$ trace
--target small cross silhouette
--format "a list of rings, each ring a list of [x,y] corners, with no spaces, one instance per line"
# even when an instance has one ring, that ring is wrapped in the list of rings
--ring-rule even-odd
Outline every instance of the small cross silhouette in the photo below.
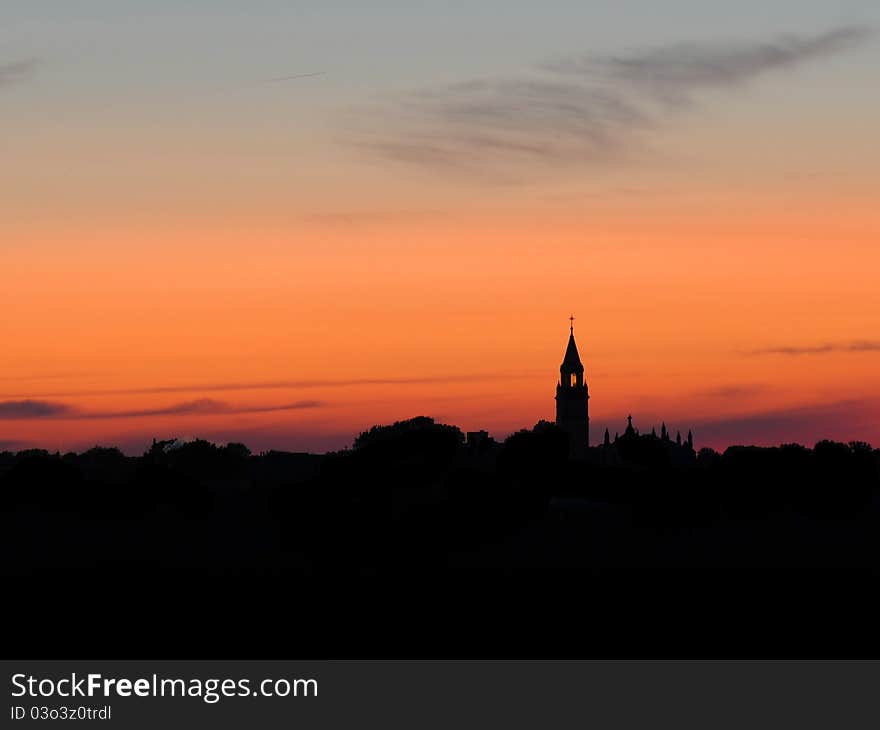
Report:
[[[573,323],[575,319],[573,315],[572,315],[569,317],[570,321],[570,329],[573,334]]]

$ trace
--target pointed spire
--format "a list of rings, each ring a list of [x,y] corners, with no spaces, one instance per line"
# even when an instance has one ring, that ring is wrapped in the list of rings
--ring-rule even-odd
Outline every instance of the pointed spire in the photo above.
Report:
[[[693,449],[693,435],[691,430],[689,428],[687,436],[687,443],[690,448]]]
[[[606,427],[604,434],[604,445],[607,446],[610,444],[610,434],[608,428]]]
[[[577,348],[573,335],[570,335],[564,358],[563,365],[566,366],[582,367]]]
[[[677,431],[676,440],[677,445],[681,445],[682,443],[682,439],[680,431]]]
[[[568,373],[575,372],[583,372],[583,366],[581,362],[573,334],[573,323],[570,329],[570,335],[561,368],[561,370]]]

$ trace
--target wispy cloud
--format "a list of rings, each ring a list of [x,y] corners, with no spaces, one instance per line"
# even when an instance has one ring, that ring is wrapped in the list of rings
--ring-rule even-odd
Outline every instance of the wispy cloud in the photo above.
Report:
[[[37,374],[17,375],[0,375],[0,382],[27,382],[89,377],[94,377],[104,375],[106,373],[97,373],[72,371],[70,372],[61,372]]]
[[[562,78],[558,73],[528,76],[476,80],[401,94],[374,110],[365,111],[358,120],[369,124],[369,130],[361,132],[356,124],[350,131],[348,141],[362,150],[396,161],[430,167],[482,173],[495,178],[507,167],[528,163],[533,165],[602,163],[628,156],[637,142],[638,135],[654,125],[654,119],[635,103],[613,91]],[[392,117],[396,120],[376,134],[374,116]]]
[[[717,398],[739,398],[746,397],[766,392],[769,386],[758,384],[736,384],[734,385],[721,386],[699,391],[699,395]]]
[[[163,416],[210,414],[229,415],[263,413],[317,408],[323,405],[319,400],[304,400],[281,404],[240,406],[210,399],[198,399],[156,408],[100,411],[83,411],[63,403],[34,400],[0,402],[0,420],[43,419],[88,420],[118,419]]]
[[[767,72],[796,66],[811,59],[823,58],[856,45],[871,34],[866,28],[844,27],[811,36],[788,36],[762,42],[675,45],[615,56],[582,55],[554,60],[510,77],[476,79],[410,91],[378,103],[375,109],[361,109],[345,135],[346,141],[374,154],[402,162],[490,175],[527,164],[532,172],[542,165],[558,169],[560,165],[581,166],[623,160],[646,148],[646,134],[662,126],[679,107],[694,104],[700,91],[740,86]],[[384,124],[376,125],[376,117],[382,117]]]
[[[26,79],[33,75],[39,64],[36,59],[25,59],[12,62],[0,63],[0,86],[15,83]]]
[[[871,34],[867,28],[845,26],[812,36],[784,36],[774,40],[754,43],[678,44],[628,55],[603,58],[589,56],[551,64],[550,68],[566,74],[585,75],[597,72],[605,74],[609,78],[645,92],[664,101],[681,102],[700,90],[741,85],[764,73],[794,66],[809,60],[826,56],[845,50],[866,39]]]
[[[40,400],[26,399],[0,402],[0,420],[10,420],[33,419],[61,416],[73,412],[70,407],[62,403]]]
[[[876,414],[880,403],[875,400],[845,400],[828,403],[812,404],[762,411],[715,419],[694,419],[694,433],[699,443],[722,446],[732,444],[756,444],[760,445],[798,442],[810,445],[824,437],[843,441],[865,437],[864,433],[876,430]]]
[[[818,355],[832,353],[849,353],[880,352],[880,340],[858,340],[844,343],[828,343],[800,346],[776,346],[746,351],[744,354],[751,355],[784,355],[791,356]]]
[[[76,397],[122,395],[138,395],[261,390],[284,389],[324,389],[381,385],[410,385],[435,384],[526,379],[541,374],[536,372],[517,372],[499,373],[485,373],[407,377],[385,377],[346,379],[287,379],[256,381],[239,381],[186,383],[163,386],[149,386],[113,389],[72,390],[41,393],[38,396],[28,392],[29,397],[51,398],[56,397]]]
[[[239,406],[210,399],[199,399],[151,409],[135,409],[131,410],[84,412],[77,415],[78,418],[101,419],[133,418],[157,416],[167,416],[197,414],[221,414],[226,415],[264,413],[317,408],[323,404],[318,401],[306,400],[275,405]]]

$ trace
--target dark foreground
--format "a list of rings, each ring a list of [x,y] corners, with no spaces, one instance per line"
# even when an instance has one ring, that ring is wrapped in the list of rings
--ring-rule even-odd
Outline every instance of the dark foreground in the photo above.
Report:
[[[648,437],[594,451],[586,462],[568,462],[566,441],[546,425],[498,444],[463,445],[456,430],[419,420],[374,433],[351,452],[323,457],[286,454],[252,456],[239,447],[216,448],[201,442],[173,449],[161,444],[139,460],[106,450],[77,455],[8,454],[1,457],[4,654],[11,657],[263,658],[378,657],[880,656],[877,589],[880,584],[878,453],[864,445],[820,444],[814,449],[732,449],[721,455],[656,444]]]

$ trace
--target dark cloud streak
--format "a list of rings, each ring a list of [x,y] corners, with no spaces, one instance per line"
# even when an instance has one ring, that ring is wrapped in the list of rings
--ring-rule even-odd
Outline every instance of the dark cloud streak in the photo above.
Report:
[[[323,405],[319,400],[304,400],[276,405],[238,406],[210,399],[198,399],[156,408],[110,411],[80,411],[66,404],[48,401],[33,400],[0,402],[0,420],[45,419],[86,420],[122,419],[161,416],[192,415],[231,415],[265,413],[317,408]]]
[[[528,372],[518,373],[490,373],[412,377],[363,378],[344,380],[320,379],[294,379],[248,382],[230,382],[187,384],[164,386],[149,386],[137,388],[107,389],[97,389],[43,393],[38,397],[75,397],[125,395],[140,395],[209,392],[285,389],[302,389],[356,387],[379,385],[409,385],[475,382],[503,379],[521,379],[531,377],[540,373]]]
[[[748,351],[744,354],[752,356],[765,355],[780,355],[793,356],[816,355],[834,353],[849,353],[880,352],[880,341],[859,340],[846,343],[827,343],[803,346],[780,346],[756,349]]]
[[[184,415],[228,415],[264,413],[317,408],[323,404],[318,401],[306,400],[285,404],[261,406],[236,406],[210,399],[199,399],[158,408],[121,411],[87,412],[78,414],[74,417],[82,419],[110,419]]]
[[[808,404],[709,420],[691,419],[694,425],[694,433],[700,442],[722,444],[774,444],[797,442],[809,445],[822,438],[845,440],[856,438],[874,423],[874,415],[879,404],[876,400],[844,400],[828,403]]]
[[[39,62],[35,59],[25,59],[17,61],[4,63],[0,63],[0,86],[16,83],[30,78],[34,73],[39,65]]]
[[[701,391],[697,394],[701,395],[719,398],[738,398],[747,397],[765,392],[769,389],[766,385],[751,384],[736,385],[722,386]]]
[[[36,419],[63,416],[72,413],[72,409],[66,404],[42,400],[26,399],[0,402],[0,420],[13,420]]]

